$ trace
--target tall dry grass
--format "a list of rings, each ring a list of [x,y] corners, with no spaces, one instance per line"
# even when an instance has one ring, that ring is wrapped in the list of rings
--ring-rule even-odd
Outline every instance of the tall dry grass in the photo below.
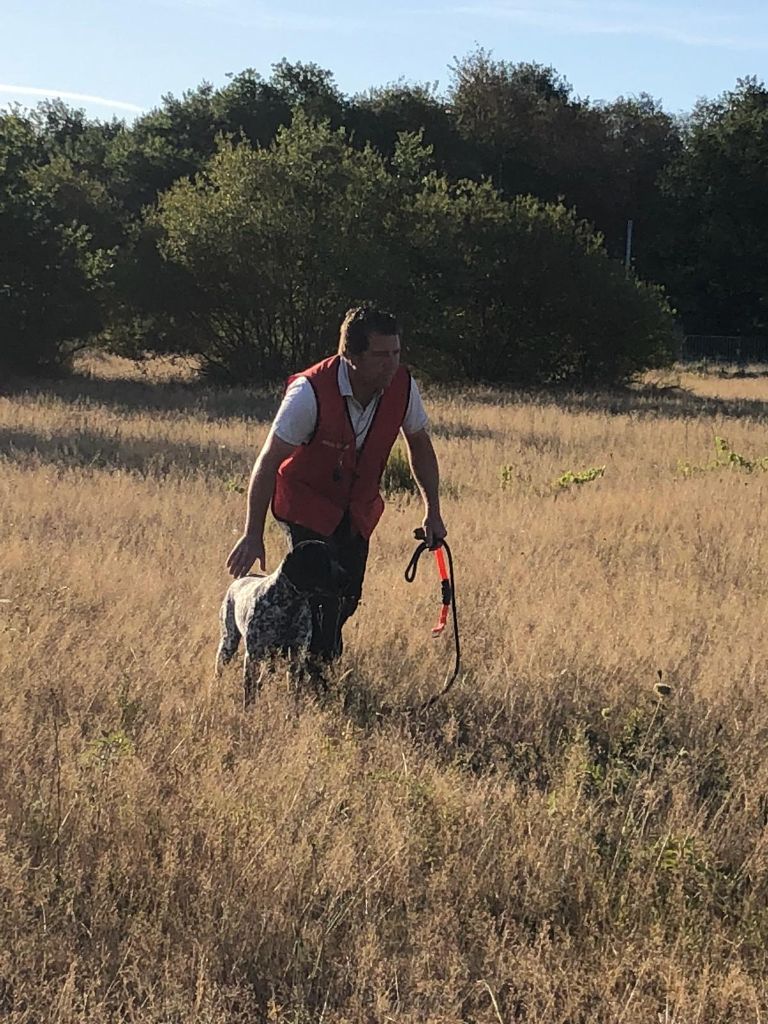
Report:
[[[90,363],[77,379],[4,392],[0,409],[0,1016],[12,1022],[442,1022],[758,1022],[767,1014],[768,820],[765,471],[711,467],[715,434],[749,459],[768,455],[768,378],[684,376],[626,395],[514,396],[485,391],[431,396],[434,436],[446,484],[445,513],[456,562],[465,673],[450,695],[423,716],[407,710],[438,689],[451,662],[450,639],[429,639],[440,592],[428,565],[410,588],[401,579],[420,517],[418,501],[394,500],[374,540],[363,606],[348,627],[347,651],[327,698],[296,692],[285,670],[275,672],[251,713],[241,712],[239,673],[212,679],[218,605],[228,582],[221,563],[242,525],[244,483],[276,396],[202,390],[166,371],[142,376],[113,361]],[[581,485],[552,486],[561,474],[605,465],[604,476]],[[283,551],[275,530],[267,537],[273,566]]]

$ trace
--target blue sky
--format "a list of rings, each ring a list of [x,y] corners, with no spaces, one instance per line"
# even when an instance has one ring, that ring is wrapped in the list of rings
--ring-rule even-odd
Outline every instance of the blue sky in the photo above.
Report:
[[[227,73],[252,67],[268,77],[271,64],[281,59],[312,61],[331,69],[342,92],[350,94],[400,79],[448,85],[450,63],[479,45],[491,50],[496,58],[553,65],[579,96],[605,100],[645,91],[658,98],[669,112],[688,111],[700,96],[712,97],[734,86],[737,78],[752,74],[768,79],[768,6],[756,0],[726,4],[712,0],[655,0],[649,3],[602,0],[364,0],[249,2],[242,0],[133,0],[129,2],[0,0],[0,108],[14,101],[30,107],[44,96],[59,96],[96,118],[131,117],[158,104],[164,92],[180,93],[206,80],[223,86]]]

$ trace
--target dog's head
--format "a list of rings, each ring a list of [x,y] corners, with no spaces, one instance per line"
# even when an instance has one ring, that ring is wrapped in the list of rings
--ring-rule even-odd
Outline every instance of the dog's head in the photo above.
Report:
[[[333,596],[341,596],[348,579],[348,574],[334,558],[328,545],[321,541],[310,540],[301,542],[287,554],[282,564],[282,571],[297,590],[304,593]]]

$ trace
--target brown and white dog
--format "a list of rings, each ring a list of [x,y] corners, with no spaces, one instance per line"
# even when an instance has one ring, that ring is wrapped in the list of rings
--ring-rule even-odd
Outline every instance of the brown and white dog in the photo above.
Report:
[[[220,610],[221,636],[216,658],[216,674],[233,659],[243,637],[245,641],[243,680],[245,705],[250,704],[258,690],[262,677],[258,670],[271,655],[285,655],[303,661],[312,649],[314,622],[313,606],[324,597],[338,597],[343,591],[347,576],[344,570],[332,556],[328,545],[321,541],[311,540],[299,543],[288,553],[274,572],[264,576],[248,576],[235,580],[229,587]]]

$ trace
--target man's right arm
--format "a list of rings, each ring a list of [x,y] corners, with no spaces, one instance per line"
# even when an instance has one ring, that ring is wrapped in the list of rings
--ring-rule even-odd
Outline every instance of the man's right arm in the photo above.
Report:
[[[297,446],[282,440],[272,429],[253,467],[248,488],[246,521],[244,532],[227,558],[226,566],[232,576],[238,578],[247,574],[254,562],[258,561],[262,572],[266,571],[265,553],[263,536],[267,511],[271,503],[278,468],[283,461],[290,456]]]

